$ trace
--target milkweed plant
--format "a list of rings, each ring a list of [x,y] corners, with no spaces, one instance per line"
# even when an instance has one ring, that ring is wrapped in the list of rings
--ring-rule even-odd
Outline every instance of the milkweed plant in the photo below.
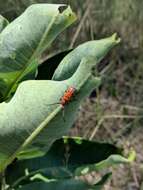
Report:
[[[52,57],[53,63],[49,63],[48,59],[41,64],[41,56],[45,50],[49,47],[57,36],[66,28],[76,21],[76,15],[68,5],[52,4],[33,4],[24,11],[20,16],[10,23],[2,16],[0,16],[0,108],[1,112],[0,117],[0,184],[2,190],[68,190],[87,190],[89,189],[98,190],[102,189],[109,178],[111,174],[108,170],[109,167],[122,163],[128,163],[132,161],[134,156],[133,152],[128,158],[124,157],[122,149],[111,144],[92,141],[78,137],[70,137],[66,136],[70,128],[73,124],[79,107],[82,102],[94,89],[98,88],[102,80],[102,75],[93,74],[93,70],[111,49],[117,45],[120,41],[116,34],[106,38],[99,40],[88,41],[69,51],[62,60],[55,64],[59,54]],[[94,183],[90,184],[80,179],[80,177],[91,172],[99,172],[104,170],[104,175],[96,179]]]

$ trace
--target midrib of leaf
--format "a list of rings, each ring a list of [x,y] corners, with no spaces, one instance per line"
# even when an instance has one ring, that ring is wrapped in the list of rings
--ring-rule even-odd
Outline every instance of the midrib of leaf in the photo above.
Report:
[[[62,106],[60,104],[51,114],[46,117],[44,121],[39,124],[39,125],[31,134],[18,149],[4,162],[3,162],[1,167],[0,165],[0,172],[4,170],[7,166],[8,165],[13,161],[19,152],[23,150],[26,146],[31,144],[31,143],[44,128],[48,126],[47,125],[59,112],[60,111],[62,110]]]
[[[32,61],[35,56],[36,58],[37,51],[38,53],[40,46],[41,48],[41,45],[45,39],[46,35],[48,34],[52,27],[54,23],[54,22],[59,14],[58,12],[53,18],[50,23],[48,27],[45,31],[37,47],[33,53],[25,66],[16,78],[11,84],[8,89],[4,97],[3,96],[3,100],[6,100],[7,96],[8,98],[11,93],[11,91],[14,85],[18,82],[22,75],[24,75],[24,74],[26,70],[28,65],[30,66],[33,62]]]

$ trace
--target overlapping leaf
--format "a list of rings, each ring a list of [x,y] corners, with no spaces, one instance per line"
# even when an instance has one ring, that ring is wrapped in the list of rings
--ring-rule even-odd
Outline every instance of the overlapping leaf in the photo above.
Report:
[[[108,167],[123,163],[128,163],[133,161],[135,155],[133,151],[128,158],[123,157],[121,149],[115,146],[108,143],[102,143],[91,141],[86,140],[79,137],[65,137],[58,140],[53,144],[51,148],[46,155],[38,158],[26,159],[26,155],[19,155],[19,160],[16,161],[9,166],[6,173],[6,182],[11,189],[16,189],[22,185],[23,189],[28,188],[38,188],[38,187],[51,189],[56,188],[62,189],[66,188],[75,189],[97,189],[101,189],[106,182],[110,174],[106,174],[101,180],[94,185],[90,185],[78,180],[74,179],[76,175],[84,175],[92,171],[99,171],[106,170]],[[38,186],[36,187],[33,182],[35,182]],[[12,175],[14,171],[15,175]]]
[[[109,52],[109,49],[113,47],[120,42],[120,38],[117,38],[117,34],[116,33],[109,37],[104,39],[92,41],[90,41],[80,45],[72,51],[67,55],[65,57],[61,62],[55,72],[52,79],[55,80],[64,80],[72,76],[72,75],[76,70],[77,69],[79,64],[83,57],[87,57],[85,56],[92,57],[95,61],[95,62],[99,63],[102,58]]]
[[[4,103],[0,104],[0,109],[2,110],[2,114],[0,116],[0,131],[1,129],[0,138],[0,171],[4,167],[16,157],[17,153],[28,145],[32,143],[32,147],[37,147],[41,149],[47,148],[47,144],[50,146],[55,139],[59,138],[66,133],[69,128],[72,124],[78,107],[82,99],[94,88],[99,84],[99,78],[92,78],[92,77],[89,65],[89,60],[83,60],[74,76],[68,80],[63,82],[49,81],[29,81],[21,83],[17,90],[15,94],[9,103]],[[76,96],[77,101],[73,101],[65,107],[65,117],[66,123],[63,119],[62,112],[62,105],[50,105],[50,104],[58,102],[60,98],[64,93],[68,86],[76,86],[74,87],[80,90]],[[9,139],[10,144],[6,141]]]
[[[34,4],[27,9],[24,13],[12,22],[1,32],[0,37],[0,91],[1,101],[6,100],[16,88],[19,82],[26,79],[34,78],[36,73],[36,69],[38,65],[38,60],[41,53],[45,50],[61,31],[71,24],[75,19],[75,14],[71,11],[70,7],[64,5],[44,4]]]
[[[60,82],[58,81],[29,81],[21,83],[17,90],[15,94],[9,103],[4,103],[0,104],[1,115],[0,116],[0,131],[1,129],[0,138],[0,171],[4,169],[17,155],[18,153],[31,144],[32,148],[47,149],[47,143],[49,146],[58,138],[59,138],[65,134],[74,121],[75,116],[79,105],[85,96],[86,96],[90,93],[92,89],[98,86],[100,82],[100,79],[93,76],[92,73],[92,69],[97,63],[92,56],[88,57],[88,54],[84,54],[86,55],[79,64],[78,68],[71,78]],[[76,97],[76,101],[72,101],[65,106],[65,118],[66,122],[64,122],[62,114],[62,107],[59,105],[50,105],[57,102],[58,102],[63,95],[68,86],[74,86],[77,90]],[[113,47],[113,43],[115,46],[119,41],[112,37],[104,40],[106,43],[101,44],[99,56],[103,57],[103,55]],[[6,142],[8,138],[10,143]]]
[[[115,164],[114,160],[110,158],[116,157],[118,160],[117,164],[121,163],[130,162],[122,156],[122,151],[118,148],[113,145],[106,143],[101,143],[85,140],[81,138],[77,137],[72,138],[66,137],[62,139],[60,139],[55,142],[50,149],[44,156],[37,158],[27,159],[26,155],[22,153],[19,155],[19,159],[9,166],[6,173],[6,179],[7,183],[13,187],[27,183],[31,182],[32,176],[40,175],[50,180],[53,179],[60,180],[58,179],[70,178],[74,177],[78,172],[78,175],[86,174],[82,171],[90,172],[86,170],[89,166],[89,170],[92,166],[92,171],[99,171],[104,169]],[[14,171],[15,175],[12,175]]]
[[[88,184],[87,183],[80,180],[71,179],[67,180],[63,180],[51,181],[50,183],[50,181],[46,183],[47,182],[35,182],[30,184],[24,185],[24,186],[20,188],[16,188],[16,190],[40,190],[38,189],[43,190],[69,190],[67,189],[72,190],[101,190],[110,176],[110,174],[108,174],[104,176],[103,179],[101,179],[98,183],[94,185]]]

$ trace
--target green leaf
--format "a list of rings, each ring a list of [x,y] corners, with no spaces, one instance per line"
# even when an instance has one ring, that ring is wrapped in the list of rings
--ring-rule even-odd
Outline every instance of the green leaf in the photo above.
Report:
[[[25,148],[30,144],[32,144],[32,148],[37,147],[41,149],[47,148],[47,143],[49,146],[57,139],[66,134],[68,130],[73,123],[78,108],[83,98],[89,94],[93,88],[97,87],[100,83],[100,78],[93,77],[91,73],[91,67],[96,63],[83,59],[77,71],[73,76],[73,77],[65,81],[58,82],[54,81],[27,81],[20,84],[15,94],[9,103],[0,103],[0,109],[2,110],[2,114],[0,116],[0,156],[0,171],[4,169],[17,155],[21,151]],[[52,104],[60,101],[60,99],[63,95],[68,86],[74,86],[77,90],[76,101],[72,101],[67,104],[64,109],[66,123],[63,118],[63,107],[57,104],[51,105]],[[9,139],[10,144],[6,141]]]
[[[4,28],[9,24],[8,20],[1,15],[0,16],[0,34]]]
[[[44,156],[37,158],[30,159],[26,159],[28,156],[22,153],[17,157],[21,160],[18,160],[12,164],[7,168],[6,176],[6,180],[7,184],[14,186],[18,184],[23,184],[29,181],[33,175],[39,174],[49,179],[71,178],[77,174],[77,170],[81,169],[80,175],[83,170],[92,165],[92,170],[97,171],[101,169],[107,168],[104,162],[108,162],[108,160],[113,154],[119,157],[122,153],[121,149],[118,148],[108,143],[102,143],[91,141],[86,140],[79,137],[65,137],[56,141],[55,141],[49,151]],[[109,166],[110,166],[114,163],[112,161]],[[120,157],[124,160],[126,158]],[[12,175],[14,171],[15,175]]]
[[[109,52],[109,50],[120,42],[120,38],[117,38],[117,34],[113,34],[112,36],[104,39],[92,41],[90,41],[80,45],[67,55],[61,62],[55,72],[53,76],[53,80],[64,80],[70,77],[71,77],[78,67],[83,57],[92,57],[98,64],[102,58]]]
[[[98,171],[103,170],[112,166],[120,164],[130,163],[131,161],[131,160],[120,155],[114,155],[114,154],[110,156],[106,159],[96,164],[89,165],[80,167],[76,170],[76,175],[83,175],[93,171]]]
[[[103,176],[103,178],[96,184],[92,185],[80,180],[73,179],[63,180],[51,180],[51,181],[47,179],[47,183],[45,182],[35,182],[25,185],[20,188],[16,188],[16,190],[40,190],[38,189],[43,190],[74,190],[101,190],[104,186],[109,178],[111,174],[110,173]]]
[[[34,78],[38,64],[39,56],[40,58],[42,52],[47,48],[60,32],[64,30],[68,26],[75,21],[75,15],[70,8],[65,5],[47,4],[34,4],[26,9],[24,13],[12,22],[1,32],[0,37],[0,89],[1,101],[6,100],[10,96],[12,92],[14,92],[19,82],[28,78],[33,73],[31,78]],[[63,9],[61,12],[61,7]]]
[[[4,103],[0,104],[0,108],[2,111],[0,117],[0,158],[0,171],[4,170],[8,164],[10,164],[18,154],[26,148],[31,145],[32,146],[28,148],[37,148],[41,150],[46,149],[51,146],[54,141],[59,138],[66,134],[73,123],[79,106],[82,100],[94,89],[100,85],[101,79],[98,77],[94,77],[92,71],[93,67],[95,67],[97,63],[94,58],[90,56],[82,59],[80,64],[78,68],[71,78],[60,82],[58,81],[27,81],[20,84],[15,94],[9,103]],[[65,122],[63,118],[63,106],[60,104],[54,104],[59,102],[61,98],[69,86],[75,87],[76,91],[75,96],[77,101],[72,101],[68,102],[66,106],[64,106]],[[104,46],[100,47],[100,56],[103,57],[106,47],[104,42]],[[113,43],[109,43],[109,41],[107,41],[108,44],[106,52],[110,50],[113,46]],[[116,43],[115,39],[111,38],[109,39],[114,42],[114,46]],[[8,138],[10,143],[6,142]]]

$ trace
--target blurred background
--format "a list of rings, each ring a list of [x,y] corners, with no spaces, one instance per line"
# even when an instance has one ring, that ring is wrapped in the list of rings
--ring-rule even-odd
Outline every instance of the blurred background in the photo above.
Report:
[[[115,32],[121,37],[122,41],[119,46],[114,49],[104,60],[105,64],[109,64],[104,79],[102,86],[97,90],[92,93],[80,107],[79,116],[70,132],[71,135],[80,136],[90,139],[115,143],[124,148],[126,155],[132,147],[136,152],[137,156],[135,162],[130,165],[122,165],[118,168],[112,169],[113,177],[105,188],[105,190],[139,190],[143,189],[142,185],[143,177],[143,97],[143,0],[64,0],[6,0],[0,0],[0,13],[10,21],[11,21],[19,15],[31,4],[39,2],[42,3],[68,3],[76,13],[78,17],[77,22],[71,26],[58,37],[47,52],[49,54],[76,47],[77,45],[86,41],[103,38],[109,36]],[[91,180],[92,176],[87,180]]]

